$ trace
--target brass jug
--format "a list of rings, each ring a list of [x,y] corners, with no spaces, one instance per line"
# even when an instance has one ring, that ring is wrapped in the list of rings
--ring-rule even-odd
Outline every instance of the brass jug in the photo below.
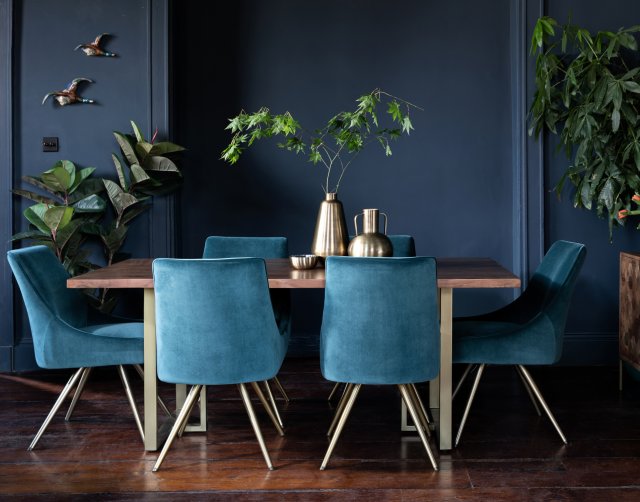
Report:
[[[333,255],[343,256],[347,255],[347,251],[349,239],[344,210],[342,204],[337,198],[337,193],[326,193],[325,200],[321,202],[317,218],[311,249],[312,254],[316,255],[322,258]]]
[[[388,257],[393,255],[393,247],[390,239],[386,236],[387,230],[387,215],[384,213],[380,213],[378,209],[363,209],[363,213],[357,214],[354,218],[354,222],[356,235],[349,245],[348,250],[349,256],[374,257]],[[385,217],[384,234],[378,232],[379,224],[379,214]],[[357,217],[363,215],[363,233],[358,235]]]

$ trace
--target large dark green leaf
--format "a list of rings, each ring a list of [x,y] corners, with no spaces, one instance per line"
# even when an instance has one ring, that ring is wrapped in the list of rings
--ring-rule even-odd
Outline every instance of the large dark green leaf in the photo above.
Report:
[[[72,185],[69,190],[69,193],[73,193],[82,183],[85,180],[95,171],[95,167],[88,167],[82,169],[75,174],[75,179]]]
[[[52,233],[56,233],[60,229],[62,229],[69,224],[73,215],[74,209],[70,207],[55,206],[47,209],[47,210],[44,214],[43,220]]]
[[[137,142],[142,142],[144,141],[144,137],[136,123],[134,121],[130,121]]]
[[[91,195],[99,193],[105,190],[104,184],[103,184],[101,179],[93,178],[88,178],[81,184],[69,198],[69,204],[73,204]]]
[[[49,205],[53,205],[57,204],[57,201],[53,199],[30,191],[16,189],[10,190],[15,194],[36,202],[43,203]]]
[[[15,241],[26,239],[51,239],[50,233],[45,233],[39,230],[30,230],[18,233],[17,233],[12,236],[10,240]]]
[[[114,135],[129,165],[139,162],[135,152],[134,148],[126,135],[116,131]]]
[[[139,204],[128,209],[125,213],[121,220],[122,224],[126,225],[130,223],[134,219],[142,213],[148,210],[152,206],[149,204]]]
[[[179,145],[169,142],[159,142],[154,144],[149,152],[150,155],[164,155],[182,151],[186,149]]]
[[[23,214],[28,221],[41,231],[45,233],[50,234],[50,228],[45,224],[44,217],[45,213],[50,206],[43,204],[36,204],[24,210]]]
[[[116,183],[110,180],[103,179],[103,182],[107,191],[109,198],[117,214],[121,216],[125,209],[139,202],[137,198],[129,193],[125,193]]]
[[[112,158],[119,182],[123,190],[128,190],[129,186],[125,175],[124,170],[119,158],[114,154],[112,154]]]
[[[103,241],[110,254],[113,255],[116,251],[120,249],[125,240],[128,229],[127,225],[121,225],[120,227],[114,228],[108,233],[102,236]]]
[[[80,219],[73,219],[67,224],[63,227],[58,230],[56,234],[56,243],[59,248],[63,249],[80,228],[84,222]]]
[[[77,202],[73,204],[72,208],[73,207],[77,213],[101,213],[105,211],[106,207],[106,203],[104,199],[96,194],[92,194]]]
[[[173,161],[165,157],[155,156],[150,156],[145,159],[143,166],[145,170],[155,171],[170,172],[174,172],[177,174],[181,174],[178,168]]]

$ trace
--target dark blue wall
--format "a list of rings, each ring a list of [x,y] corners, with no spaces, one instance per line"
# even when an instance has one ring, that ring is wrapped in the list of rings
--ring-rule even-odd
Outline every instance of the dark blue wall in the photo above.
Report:
[[[267,105],[275,112],[288,110],[310,129],[321,125],[337,111],[353,107],[355,97],[378,86],[425,108],[412,116],[416,130],[396,143],[391,159],[372,146],[349,169],[340,193],[349,220],[364,207],[378,207],[389,214],[389,232],[414,234],[420,254],[443,256],[470,255],[493,257],[526,280],[552,242],[563,238],[587,243],[589,254],[570,315],[565,346],[565,363],[614,363],[617,349],[618,255],[621,250],[638,250],[640,237],[631,227],[616,231],[613,244],[608,243],[607,224],[593,213],[572,209],[570,196],[558,202],[549,191],[568,162],[554,153],[554,137],[537,141],[526,136],[525,120],[533,89],[533,62],[527,51],[535,18],[546,13],[564,21],[571,12],[574,21],[593,29],[612,29],[640,22],[640,4],[633,1],[503,0],[491,2],[406,0],[393,3],[370,0],[303,2],[288,0],[226,2],[173,2],[170,30],[166,0],[91,1],[0,0],[0,29],[0,57],[3,68],[13,67],[10,78],[0,73],[0,97],[11,120],[0,120],[0,139],[10,146],[2,150],[1,188],[17,184],[21,174],[37,174],[61,158],[98,167],[100,173],[111,174],[110,152],[117,149],[110,131],[127,128],[132,117],[148,131],[158,124],[162,133],[169,133],[169,104],[173,105],[174,140],[190,148],[184,161],[185,187],[177,199],[158,202],[128,248],[138,256],[200,256],[206,235],[288,235],[292,252],[308,251],[321,194],[322,170],[268,142],[254,146],[234,168],[221,163],[218,156],[230,137],[224,130],[228,116]],[[319,327],[322,292],[295,292],[294,351],[313,350]],[[15,331],[7,315],[0,331],[1,369],[20,368],[31,347],[17,307]],[[60,87],[77,75],[97,80],[82,91],[101,105],[60,108],[39,103],[46,92]],[[455,314],[477,313],[508,302],[518,291],[483,291],[455,291]],[[122,56],[115,60],[90,59],[71,49],[105,30],[116,34],[109,46]],[[23,226],[20,202],[5,202],[0,231],[3,242]],[[5,263],[0,293],[3,313],[11,312],[12,288]],[[40,139],[46,135],[61,136],[61,153],[41,154]],[[169,73],[169,32],[171,40],[173,67]]]
[[[43,0],[3,1],[3,5],[11,10],[7,24],[13,29],[11,44],[6,56],[11,62],[11,131],[5,133],[13,147],[10,162],[2,167],[2,177],[9,187],[33,188],[21,182],[22,175],[38,175],[62,158],[70,160],[80,167],[92,166],[98,168],[93,176],[116,178],[110,153],[119,151],[112,132],[116,130],[130,132],[129,120],[134,120],[147,135],[153,127],[158,126],[166,135],[167,121],[157,110],[168,108],[167,97],[161,93],[164,83],[160,83],[157,97],[151,92],[155,69],[168,59],[166,50],[160,56],[164,62],[156,66],[152,40],[158,38],[160,48],[166,45],[167,31],[160,19],[168,7],[165,1],[133,0],[58,0],[54,2]],[[1,332],[2,358],[1,369],[25,369],[34,365],[31,338],[19,295],[15,295],[15,329],[4,323]],[[123,250],[137,256],[153,255],[153,219],[158,219],[157,210],[141,217],[131,228]],[[97,104],[82,104],[60,107],[50,99],[42,106],[42,99],[48,92],[63,89],[74,77],[87,77],[95,82],[78,88],[82,96],[96,100]],[[12,214],[2,214],[12,222],[3,222],[1,239],[6,242],[12,233],[26,229],[27,225],[21,213],[30,203],[14,196]],[[78,44],[89,42],[102,32],[112,33],[105,46],[119,55],[115,58],[88,57],[74,49]],[[42,136],[59,136],[60,150],[56,153],[42,153]],[[3,289],[3,302],[11,292],[11,287]],[[160,99],[160,106],[153,102]]]
[[[276,141],[266,141],[250,149],[233,168],[217,159],[230,136],[224,129],[228,118],[244,109],[253,111],[266,104],[274,113],[288,110],[308,129],[320,127],[337,111],[355,108],[355,98],[378,87],[421,106],[425,111],[412,114],[416,130],[396,143],[389,159],[375,143],[351,164],[339,193],[353,233],[352,217],[364,207],[377,207],[389,214],[389,232],[414,234],[419,254],[443,256],[468,255],[493,257],[513,269],[510,79],[509,1],[467,2],[402,1],[391,7],[387,1],[232,2],[221,17],[216,6],[208,4],[181,4],[174,17],[176,137],[189,146],[180,220],[182,255],[189,257],[200,256],[206,235],[287,235],[292,253],[309,252],[318,206],[322,198],[323,168],[276,147]],[[318,339],[321,294],[297,293],[294,339],[306,335]],[[513,291],[487,291],[456,293],[456,313],[478,312],[509,300]]]

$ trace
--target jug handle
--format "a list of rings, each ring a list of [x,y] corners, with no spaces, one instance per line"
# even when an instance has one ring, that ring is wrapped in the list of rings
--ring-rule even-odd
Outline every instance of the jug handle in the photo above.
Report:
[[[364,212],[362,212],[355,215],[354,218],[355,233],[354,237],[358,236],[358,227],[357,220],[358,216],[363,216],[364,214]],[[386,232],[386,222],[385,224],[385,234]],[[385,216],[385,223],[386,221],[386,214]]]
[[[387,213],[382,212],[378,213],[383,216],[384,216],[385,221],[384,224],[384,235],[387,235],[387,228],[388,218],[386,214]]]

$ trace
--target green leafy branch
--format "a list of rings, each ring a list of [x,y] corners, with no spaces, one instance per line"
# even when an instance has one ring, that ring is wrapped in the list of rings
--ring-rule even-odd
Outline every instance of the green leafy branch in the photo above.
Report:
[[[529,134],[538,136],[545,130],[559,135],[560,143],[571,163],[554,188],[559,197],[567,179],[575,186],[574,206],[590,209],[595,206],[599,216],[607,216],[611,236],[613,225],[623,223],[618,216],[619,209],[629,206],[633,195],[640,191],[640,135],[638,131],[640,103],[640,67],[631,63],[638,61],[638,47],[634,33],[640,32],[640,25],[614,32],[600,31],[594,35],[584,28],[569,23],[561,27],[550,16],[538,19],[534,29],[531,44],[531,54],[536,56],[536,90],[530,110],[530,125]]]
[[[242,111],[236,116],[230,119],[226,128],[233,134],[230,144],[222,151],[221,159],[231,164],[235,164],[245,150],[258,140],[282,135],[285,141],[277,143],[277,146],[297,154],[306,154],[312,164],[322,164],[326,170],[326,177],[322,189],[326,192],[337,192],[347,169],[357,154],[372,142],[377,142],[382,148],[386,156],[392,155],[391,143],[403,134],[409,135],[414,128],[410,118],[411,108],[422,109],[415,105],[378,89],[371,92],[356,99],[357,107],[352,111],[342,111],[331,118],[324,127],[311,133],[301,127],[300,123],[288,112],[281,114],[272,114],[268,108],[264,107],[253,113]],[[383,116],[390,121],[390,127],[380,127],[378,107],[386,102],[386,109]],[[331,185],[331,178],[337,167],[339,171],[335,185]]]

